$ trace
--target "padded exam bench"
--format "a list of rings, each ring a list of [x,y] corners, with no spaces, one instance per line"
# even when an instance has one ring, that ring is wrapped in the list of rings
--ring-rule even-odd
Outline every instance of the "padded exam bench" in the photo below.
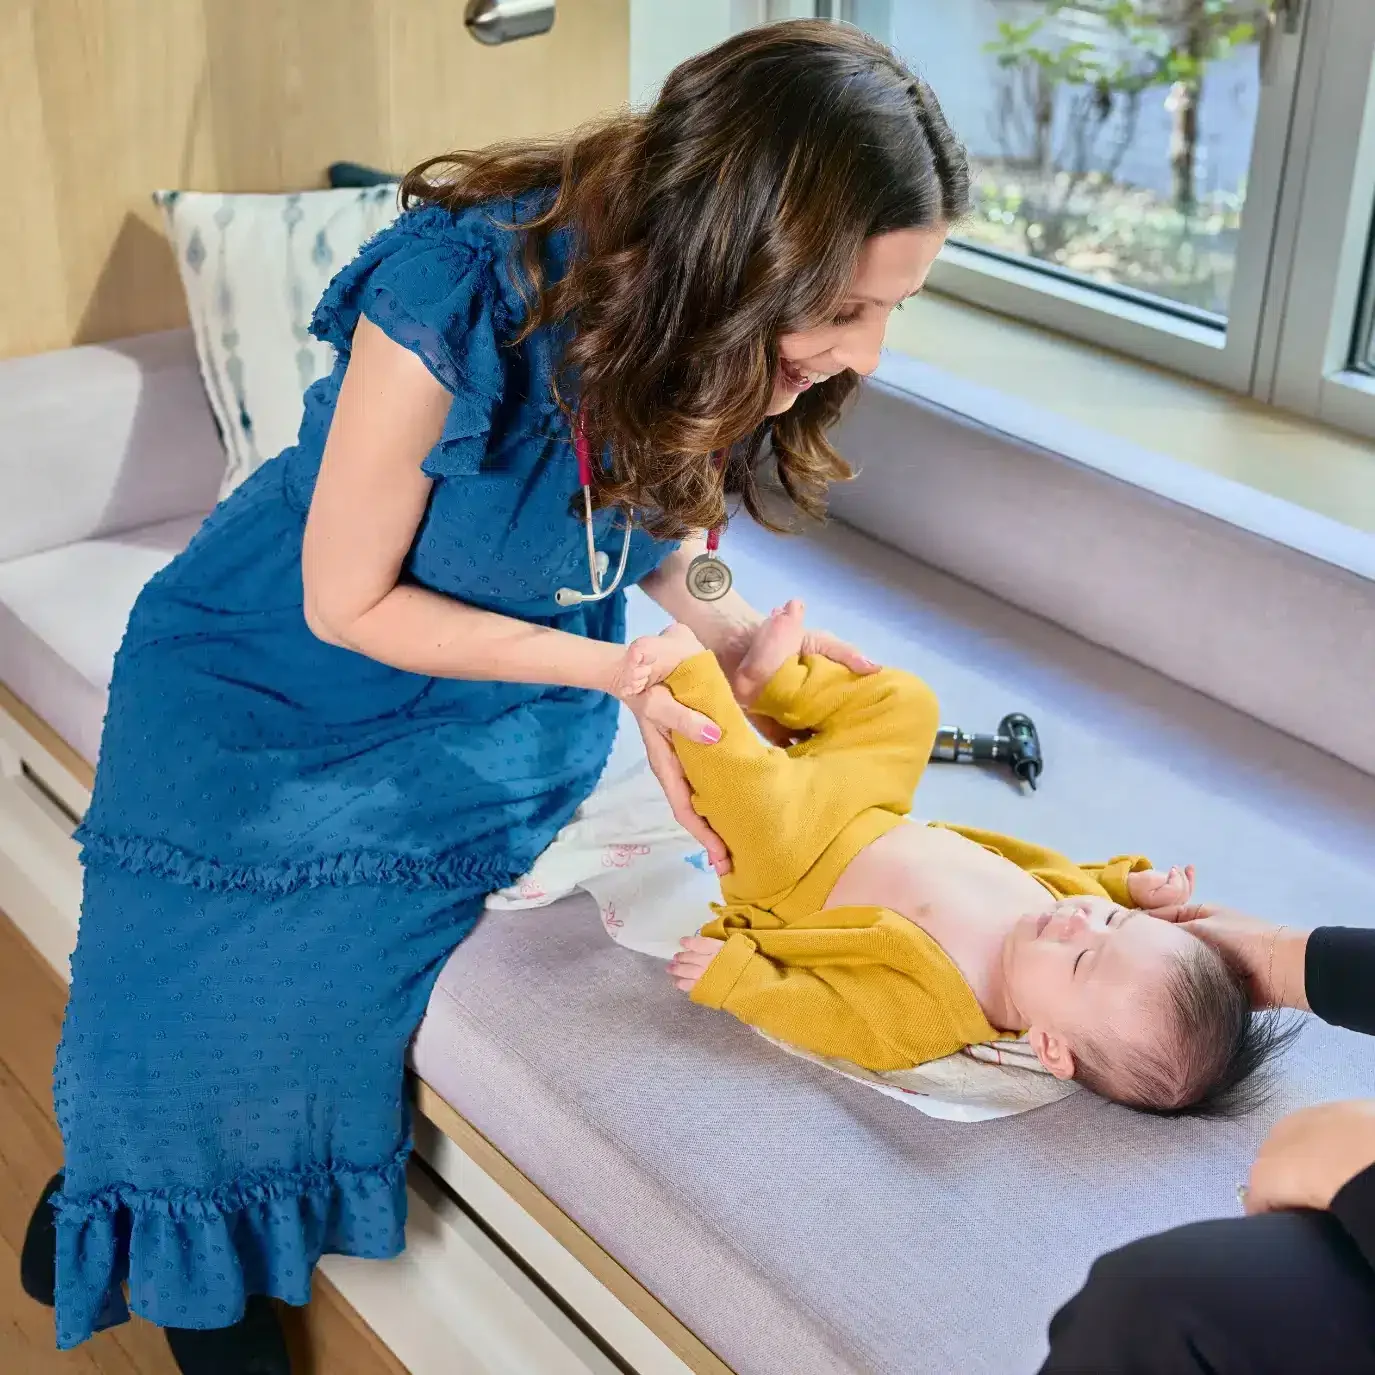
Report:
[[[1095,1254],[1145,1232],[1236,1209],[1235,1190],[1265,1129],[1278,1112],[1308,1101],[1375,1093],[1375,1057],[1359,1038],[1314,1025],[1285,1064],[1277,1101],[1251,1120],[1228,1124],[1156,1122],[1081,1094],[1023,1117],[975,1126],[943,1122],[777,1051],[730,1018],[690,1005],[653,962],[612,944],[589,901],[574,898],[539,912],[490,914],[446,966],[413,1052],[422,1109],[697,1371],[774,1375],[1020,1375],[1040,1363],[1048,1317],[1078,1287]],[[1194,861],[1203,894],[1295,921],[1371,922],[1375,879],[1375,779],[840,528],[805,542],[778,541],[733,523],[723,549],[747,594],[764,608],[802,594],[814,622],[844,633],[875,657],[919,672],[936,686],[952,723],[985,730],[1010,709],[1026,710],[1040,726],[1048,763],[1034,798],[973,769],[933,768],[918,793],[919,812],[1037,838],[1085,858],[1139,848],[1163,863]],[[79,875],[62,808],[79,811],[100,726],[113,653],[137,588],[184,543],[213,499],[223,461],[201,394],[189,334],[175,333],[2,365],[0,411],[11,446],[0,454],[0,677],[13,695],[0,694],[0,903],[59,964],[74,921]],[[632,629],[656,626],[648,606],[635,602]],[[446,1146],[426,1128],[432,1160]],[[76,383],[92,386],[77,414]]]

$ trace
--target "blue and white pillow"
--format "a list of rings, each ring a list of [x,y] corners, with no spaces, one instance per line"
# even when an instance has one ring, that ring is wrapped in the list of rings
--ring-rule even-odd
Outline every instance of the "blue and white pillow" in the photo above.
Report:
[[[307,329],[316,304],[336,272],[354,257],[362,245],[397,216],[396,185],[278,194],[239,194],[166,191],[155,193],[178,263],[206,390],[226,447],[227,465],[221,496],[226,495],[262,463],[296,441],[304,390],[332,367],[334,350],[310,336]]]

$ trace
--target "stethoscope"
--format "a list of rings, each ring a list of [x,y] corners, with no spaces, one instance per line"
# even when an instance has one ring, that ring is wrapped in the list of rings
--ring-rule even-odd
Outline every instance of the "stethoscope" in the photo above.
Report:
[[[555,595],[556,604],[564,608],[600,601],[612,595],[620,587],[626,570],[634,522],[634,510],[628,511],[617,569],[613,580],[604,587],[602,581],[610,566],[609,555],[596,549],[591,494],[591,462],[588,442],[582,424],[575,426],[574,443],[583,508],[583,518],[591,593],[565,587],[558,588]],[[691,595],[702,601],[717,601],[730,592],[733,582],[731,571],[718,554],[722,529],[719,525],[706,532],[706,552],[695,557],[687,569],[684,580]],[[717,467],[722,461],[718,454]]]

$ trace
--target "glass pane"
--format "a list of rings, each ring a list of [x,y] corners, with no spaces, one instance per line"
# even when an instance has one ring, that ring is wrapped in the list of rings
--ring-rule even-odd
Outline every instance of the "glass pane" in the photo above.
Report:
[[[1350,367],[1355,370],[1375,376],[1375,227],[1372,227],[1370,245],[1367,254],[1360,309],[1358,313]]]
[[[962,242],[1113,289],[1142,293],[1194,315],[1227,316],[1260,93],[1258,36],[1265,6],[1255,0],[852,0],[851,16],[889,43],[931,81],[953,126],[967,143],[975,165],[974,214],[959,230]]]

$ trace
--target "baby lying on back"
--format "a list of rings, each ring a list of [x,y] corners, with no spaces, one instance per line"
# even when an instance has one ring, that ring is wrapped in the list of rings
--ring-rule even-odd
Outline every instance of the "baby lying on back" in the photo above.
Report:
[[[790,1044],[878,1071],[909,1068],[981,1042],[1024,1034],[1045,1068],[1129,1106],[1154,1112],[1231,1115],[1248,1105],[1247,1085],[1279,1043],[1270,1021],[1251,1017],[1245,984],[1213,950],[1187,931],[1148,912],[1189,900],[1192,869],[1156,870],[1142,857],[1081,866],[1042,846],[961,827],[916,824],[906,818],[939,724],[935,696],[922,681],[895,669],[861,677],[825,659],[798,657],[803,635],[802,607],[792,602],[762,626],[732,683],[684,626],[635,643],[627,653],[631,682],[664,682],[677,700],[713,719],[723,734],[713,746],[674,738],[699,811],[730,848],[733,863],[715,919],[685,945],[670,968],[676,983],[701,1005],[720,1008]],[[761,742],[738,702],[804,738],[785,751]]]

